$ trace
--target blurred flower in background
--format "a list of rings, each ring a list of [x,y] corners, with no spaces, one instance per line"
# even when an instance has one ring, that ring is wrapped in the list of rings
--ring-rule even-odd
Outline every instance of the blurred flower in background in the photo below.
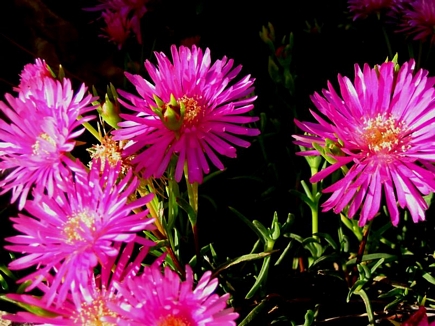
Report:
[[[142,45],[141,23],[141,19],[147,11],[146,3],[150,0],[107,0],[94,7],[84,8],[84,10],[91,11],[103,11],[101,15],[106,25],[106,26],[101,29],[105,32],[102,36],[107,38],[118,46],[120,50],[132,31],[135,35],[138,43]]]
[[[361,19],[365,18],[370,15],[375,14],[379,15],[381,11],[386,9],[390,9],[391,6],[394,0],[348,0],[348,7],[350,11],[353,15],[353,20]]]

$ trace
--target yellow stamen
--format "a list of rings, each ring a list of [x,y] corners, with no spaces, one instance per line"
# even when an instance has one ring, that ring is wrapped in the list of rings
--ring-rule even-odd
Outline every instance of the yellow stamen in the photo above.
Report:
[[[83,239],[83,233],[87,231],[86,228],[91,232],[95,232],[96,228],[95,227],[95,218],[94,214],[90,213],[87,211],[83,211],[74,214],[70,216],[64,226],[63,233],[67,240],[66,243],[71,244],[85,240]]]
[[[41,150],[41,141],[46,141],[53,145],[54,147],[56,144],[56,143],[49,135],[45,133],[41,133],[37,138],[35,142],[32,146],[32,154],[35,155],[48,154],[50,153],[46,150]]]
[[[101,144],[97,145],[93,145],[91,149],[87,149],[91,156],[92,160],[101,159],[101,170],[104,170],[106,160],[110,166],[115,167],[121,161],[121,170],[124,174],[130,166],[133,156],[131,156],[123,159],[121,154],[123,146],[122,142],[116,141],[110,136],[107,135],[101,138]],[[91,167],[92,161],[89,164]]]
[[[183,122],[186,127],[190,127],[197,124],[204,115],[204,110],[203,110],[201,105],[199,105],[198,100],[201,100],[201,97],[196,96],[192,98],[188,97],[185,94],[183,97],[178,100],[183,103],[185,107],[185,110]]]
[[[80,311],[76,313],[73,317],[74,322],[78,325],[91,326],[112,326],[117,325],[112,323],[104,321],[101,321],[102,317],[106,317],[108,316],[115,317],[118,315],[112,311],[107,307],[105,298],[99,297],[91,302],[83,302],[81,305]]]
[[[367,144],[369,149],[374,152],[379,153],[379,152],[388,153],[406,150],[403,140],[403,136],[405,129],[403,123],[396,120],[393,116],[384,114],[379,114],[374,118],[365,119],[362,137]]]

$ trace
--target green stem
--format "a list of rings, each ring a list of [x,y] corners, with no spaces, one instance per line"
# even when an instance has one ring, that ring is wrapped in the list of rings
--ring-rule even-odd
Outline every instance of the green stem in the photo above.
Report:
[[[382,30],[384,38],[386,43],[387,49],[388,50],[389,60],[392,60],[393,56],[393,54],[391,46],[388,35],[384,26],[382,24]]]
[[[312,220],[312,234],[313,238],[318,239],[317,235],[315,235],[319,232],[318,225],[318,202],[317,200],[315,207],[314,206],[311,210]]]
[[[190,205],[194,211],[196,216],[197,216],[198,212],[198,184],[197,182],[191,183],[189,181],[187,165],[185,165],[184,170],[185,177],[188,195]],[[197,221],[196,217],[194,223],[192,223],[192,230],[194,238],[195,245],[195,249],[198,260],[200,256],[199,238],[198,235]]]
[[[319,200],[320,196],[318,196],[318,187],[317,183],[312,183],[312,200],[313,204],[312,207],[310,206],[311,210],[312,222],[312,234],[313,238],[318,239],[318,238],[315,234],[319,233],[319,223],[318,219],[319,215]],[[318,167],[311,167],[311,176],[314,176],[317,172],[318,174]]]
[[[88,122],[82,122],[82,125],[97,139],[100,143],[101,141],[101,137],[97,130]],[[84,118],[82,116],[78,116],[78,119]]]
[[[352,231],[358,240],[359,241],[361,242],[363,238],[363,236],[359,227],[358,227],[348,218],[343,214],[340,214],[341,221],[348,229]]]

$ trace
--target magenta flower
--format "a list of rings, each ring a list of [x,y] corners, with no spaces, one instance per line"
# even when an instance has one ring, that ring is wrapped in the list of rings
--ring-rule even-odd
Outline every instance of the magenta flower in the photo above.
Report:
[[[47,305],[47,301],[28,294],[6,294],[7,298],[16,302],[23,303],[44,309],[49,315],[38,315],[28,312],[19,312],[16,314],[3,316],[4,319],[22,323],[30,321],[37,324],[52,325],[110,325],[106,322],[105,318],[109,317],[116,318],[120,321],[125,322],[125,318],[113,311],[108,306],[109,302],[114,305],[119,306],[123,303],[120,299],[114,284],[122,283],[124,279],[135,275],[140,268],[141,264],[147,253],[147,247],[143,247],[134,260],[130,261],[134,247],[134,243],[130,241],[118,256],[109,257],[106,265],[101,266],[101,274],[95,275],[90,271],[91,275],[89,276],[90,282],[83,286],[72,289],[61,306],[57,307],[53,304]],[[40,283],[37,288],[44,293],[48,293],[50,289],[46,284]],[[118,250],[121,243],[117,243]]]
[[[109,307],[120,315],[131,321],[123,324],[132,326],[147,325],[186,325],[199,326],[214,325],[227,326],[236,325],[234,320],[239,316],[231,308],[227,308],[228,293],[222,296],[213,293],[218,285],[218,279],[211,279],[211,271],[205,272],[193,290],[193,274],[190,266],[186,266],[186,281],[181,281],[179,275],[167,267],[161,273],[161,259],[157,259],[151,266],[146,267],[142,275],[126,279],[117,287],[120,294],[126,302],[120,305],[109,303]]]
[[[397,31],[400,32],[404,32],[413,36],[414,40],[424,41],[429,40],[432,44],[435,43],[435,2],[431,0],[415,0],[403,1],[398,1],[396,12],[399,11],[401,15],[401,22],[400,26],[403,27]]]
[[[14,88],[15,91],[19,92],[19,96],[23,96],[25,99],[30,94],[32,89],[43,89],[44,85],[45,78],[54,79],[47,65],[43,59],[37,58],[35,60],[35,64],[30,63],[25,65],[20,75],[20,82],[18,87]]]
[[[129,18],[125,15],[119,12],[106,11],[101,14],[107,26],[102,29],[107,35],[103,35],[103,37],[107,37],[113,43],[117,44],[119,51],[129,36],[131,28],[131,22]]]
[[[110,258],[118,254],[117,243],[138,242],[143,245],[152,246],[154,242],[136,236],[137,232],[154,228],[153,219],[147,217],[148,209],[132,216],[131,211],[144,205],[150,201],[151,195],[129,202],[139,182],[130,169],[122,181],[116,182],[120,175],[120,164],[114,169],[107,163],[102,173],[99,164],[93,163],[88,176],[76,175],[75,182],[68,183],[64,192],[56,189],[52,199],[40,193],[34,193],[37,200],[27,201],[25,208],[30,215],[20,214],[13,219],[14,227],[23,234],[5,239],[12,244],[4,247],[8,250],[21,253],[25,255],[11,262],[9,266],[11,270],[24,269],[35,265],[37,270],[19,281],[34,280],[29,290],[39,284],[51,272],[55,273],[54,279],[46,296],[49,305],[56,298],[59,305],[65,300],[68,290],[88,284],[88,274],[98,263],[105,266]]]
[[[379,14],[382,10],[391,8],[393,0],[348,0],[348,7],[350,11],[354,14],[353,20],[364,18],[372,14]]]
[[[435,326],[435,320],[430,323],[429,323],[427,314],[426,309],[424,306],[420,306],[418,311],[413,314],[408,320],[401,324],[403,326]]]
[[[415,222],[425,219],[425,211],[428,207],[422,196],[435,191],[435,174],[432,164],[435,160],[435,99],[434,78],[427,78],[428,71],[422,69],[414,74],[414,61],[407,62],[396,72],[394,62],[386,62],[371,69],[366,63],[362,71],[359,66],[355,65],[355,79],[353,83],[346,77],[338,76],[341,97],[328,82],[328,89],[322,92],[323,96],[317,93],[312,96],[313,103],[328,120],[313,112],[316,123],[296,121],[297,126],[307,134],[294,136],[297,144],[312,149],[314,143],[324,147],[328,138],[335,147],[329,155],[335,163],[313,176],[310,181],[314,183],[323,179],[334,171],[351,163],[350,169],[344,177],[323,191],[332,193],[331,197],[323,204],[324,211],[333,209],[336,214],[349,206],[348,215],[351,219],[361,207],[359,224],[363,226],[379,212],[383,192],[390,217],[393,225],[397,225],[399,221],[398,207],[407,208]],[[299,155],[319,155],[318,150],[307,150]]]
[[[122,128],[113,132],[116,140],[132,140],[125,148],[125,156],[137,155],[132,162],[138,170],[143,172],[145,179],[152,176],[159,178],[165,172],[172,157],[176,157],[175,177],[178,182],[181,178],[185,167],[187,168],[189,181],[201,183],[205,174],[210,172],[207,158],[218,168],[222,170],[224,166],[215,153],[230,157],[236,157],[236,150],[233,145],[247,147],[251,144],[238,136],[257,136],[260,130],[247,127],[241,124],[256,122],[258,117],[242,116],[253,109],[253,101],[257,98],[251,95],[254,81],[249,75],[238,81],[233,81],[241,69],[241,65],[233,68],[233,60],[229,60],[225,57],[211,65],[210,50],[203,51],[195,46],[190,49],[181,45],[179,49],[171,46],[173,63],[162,53],[156,53],[158,67],[148,61],[144,64],[154,84],[137,75],[126,73],[126,77],[132,82],[141,98],[120,90],[119,94],[131,103],[120,100],[127,108],[137,112],[137,115],[125,114],[120,116],[127,121],[119,123]]]
[[[76,146],[74,139],[83,132],[83,128],[76,130],[82,122],[88,121],[94,117],[77,118],[81,115],[93,109],[91,103],[93,99],[91,95],[85,95],[86,88],[83,84],[74,96],[70,81],[65,77],[62,83],[51,78],[43,78],[41,87],[34,87],[25,97],[15,98],[9,94],[4,95],[8,104],[0,101],[0,109],[9,120],[8,122],[0,120],[0,144],[1,152],[0,171],[6,171],[6,177],[0,181],[1,194],[13,189],[11,202],[15,202],[19,198],[19,209],[23,208],[28,194],[33,185],[47,190],[49,196],[53,195],[55,186],[62,187],[63,179],[68,179],[71,169],[80,172],[80,163],[74,161],[66,155]],[[38,83],[35,78],[34,83]]]
[[[130,30],[135,33],[138,43],[142,45],[142,40],[140,20],[147,11],[146,5],[150,0],[101,0],[102,3],[94,7],[83,9],[90,11],[103,11],[102,16],[107,26],[102,29],[106,32],[109,39],[117,44],[119,49],[120,49],[130,33]]]

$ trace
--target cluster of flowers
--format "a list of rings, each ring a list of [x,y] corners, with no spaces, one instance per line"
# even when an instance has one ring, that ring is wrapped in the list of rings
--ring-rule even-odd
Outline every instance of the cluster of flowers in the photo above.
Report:
[[[364,18],[369,15],[376,14],[379,16],[380,12],[385,12],[391,22],[397,26],[397,32],[405,32],[412,36],[416,40],[425,41],[429,40],[432,44],[435,43],[435,35],[434,31],[435,23],[435,6],[433,0],[348,0],[349,9],[353,14],[354,20]]]
[[[259,130],[242,126],[258,119],[243,114],[253,109],[253,79],[249,76],[234,82],[242,66],[233,67],[233,61],[224,57],[211,65],[210,50],[172,46],[173,63],[162,53],[156,53],[158,67],[146,61],[145,66],[154,84],[137,75],[125,74],[137,89],[140,97],[121,91],[123,105],[138,113],[121,115],[124,119],[112,140],[126,143],[117,162],[112,154],[106,162],[104,155],[96,156],[89,168],[71,155],[78,136],[85,130],[79,126],[95,118],[86,114],[95,109],[96,98],[88,94],[83,84],[75,95],[69,78],[57,78],[43,60],[37,59],[35,64],[25,65],[16,96],[5,94],[7,104],[0,101],[0,109],[9,121],[0,120],[0,170],[5,173],[0,183],[3,194],[12,190],[11,202],[18,201],[18,209],[27,211],[11,219],[21,235],[9,237],[6,249],[24,255],[9,264],[11,270],[34,269],[18,282],[29,282],[28,291],[35,289],[42,292],[41,298],[26,294],[8,294],[9,299],[43,308],[45,312],[41,317],[24,311],[7,317],[11,320],[58,325],[116,324],[129,325],[234,325],[238,314],[226,307],[229,294],[221,296],[213,293],[219,283],[206,271],[194,287],[194,276],[189,265],[184,269],[185,280],[166,266],[162,275],[164,255],[142,269],[143,260],[154,243],[141,232],[155,230],[155,221],[146,208],[155,194],[138,195],[137,188],[146,178],[163,176],[170,161],[176,162],[175,177],[178,182],[184,171],[190,183],[201,183],[204,173],[209,173],[208,159],[221,170],[223,166],[216,153],[235,158],[236,152],[232,145],[249,146],[237,135],[256,136]],[[127,167],[123,162],[125,157],[133,158]],[[142,248],[134,259],[138,247]]]
[[[123,45],[132,33],[134,33],[139,44],[142,44],[141,23],[141,19],[147,11],[147,7],[146,6],[149,0],[104,0],[102,3],[94,7],[84,9],[90,11],[102,11],[101,16],[106,26],[101,29],[104,31],[103,37],[107,37],[110,41],[114,43],[121,49]]]

